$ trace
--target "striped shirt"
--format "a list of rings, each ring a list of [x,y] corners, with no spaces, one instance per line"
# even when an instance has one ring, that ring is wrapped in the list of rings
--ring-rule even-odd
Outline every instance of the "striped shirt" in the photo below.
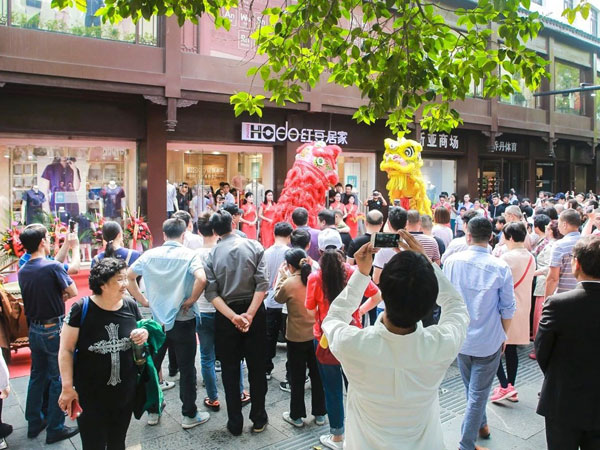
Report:
[[[560,269],[558,287],[556,293],[562,293],[574,289],[577,283],[577,281],[573,275],[571,265],[572,250],[575,245],[581,236],[580,232],[571,232],[556,242],[552,250],[550,261],[550,267],[559,267]]]

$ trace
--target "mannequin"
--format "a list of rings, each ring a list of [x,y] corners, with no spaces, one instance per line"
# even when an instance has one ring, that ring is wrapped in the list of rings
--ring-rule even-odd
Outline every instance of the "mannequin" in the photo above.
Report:
[[[35,184],[27,191],[22,194],[21,215],[23,224],[28,225],[34,223],[43,223],[43,210],[42,208],[43,204],[46,200],[45,194],[40,190],[38,185]]]
[[[263,199],[265,194],[265,189],[263,185],[257,180],[253,179],[246,185],[245,190],[246,192],[250,192],[258,199]]]
[[[122,216],[125,209],[125,194],[122,187],[118,186],[114,180],[111,180],[107,186],[102,190],[101,195],[103,217],[111,219],[120,219]]]
[[[231,183],[235,188],[239,191],[243,190],[243,188],[246,182],[246,178],[243,174],[238,172],[238,174],[232,178]]]

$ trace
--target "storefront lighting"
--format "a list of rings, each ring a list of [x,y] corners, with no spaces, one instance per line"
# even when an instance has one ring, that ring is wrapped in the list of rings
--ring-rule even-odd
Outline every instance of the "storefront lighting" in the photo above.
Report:
[[[212,154],[215,155],[220,155],[220,152],[217,151],[213,151]]]
[[[8,159],[10,158],[10,155],[8,151],[7,150],[4,154],[4,157]]]

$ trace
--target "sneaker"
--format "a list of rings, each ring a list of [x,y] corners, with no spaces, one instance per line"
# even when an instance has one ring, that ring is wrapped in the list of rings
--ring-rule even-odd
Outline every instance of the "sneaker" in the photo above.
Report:
[[[282,381],[284,382],[280,382],[279,386],[281,390],[287,392],[291,392],[291,390],[290,383],[287,381]]]
[[[160,414],[156,413],[148,413],[148,415],[147,424],[150,426],[154,426],[158,424],[160,420]]]
[[[509,383],[507,388],[503,388],[499,386],[495,388],[490,399],[491,402],[499,402],[513,396],[517,393],[516,389]]]
[[[221,362],[218,360],[216,360],[215,363],[215,371],[217,372],[221,372]]]
[[[163,380],[163,382],[159,383],[160,388],[163,392],[164,391],[171,389],[175,387],[175,382],[172,382],[167,380]]]
[[[272,379],[272,375],[271,372],[267,372],[266,375],[266,380],[268,381]]]
[[[319,415],[315,416],[315,424],[318,426],[324,426],[326,423],[326,417],[323,415]]]
[[[262,433],[265,430],[267,426],[267,422],[266,422],[261,426],[257,426],[255,423],[250,431],[254,434]]]
[[[519,402],[518,394],[516,393],[512,396],[507,398],[507,400],[514,403]]]
[[[0,438],[0,450],[3,450],[8,448],[8,444],[6,442],[5,438]]]
[[[338,441],[340,442],[333,441],[333,439],[334,435],[330,434],[326,434],[328,435],[323,435],[319,437],[321,444],[326,447],[335,450],[342,450],[343,448],[343,441]]]
[[[182,428],[189,429],[197,426],[207,422],[210,418],[210,414],[206,412],[197,412],[195,417],[190,417],[184,416],[182,423]]]
[[[304,426],[304,422],[301,418],[297,419],[292,419],[289,412],[284,412],[282,416],[284,421],[289,423],[294,426],[300,428]]]

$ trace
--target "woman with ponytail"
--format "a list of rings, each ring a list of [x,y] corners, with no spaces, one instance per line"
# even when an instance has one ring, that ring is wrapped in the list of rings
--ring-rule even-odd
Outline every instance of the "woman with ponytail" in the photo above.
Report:
[[[312,268],[305,250],[298,248],[293,248],[286,251],[285,256],[285,264],[290,276],[282,280],[275,288],[275,299],[278,303],[287,304],[288,312],[286,326],[287,354],[289,368],[288,379],[291,389],[290,410],[283,413],[283,419],[297,428],[305,425],[303,420],[306,416],[304,397],[305,374],[308,367],[312,390],[312,414],[315,418],[315,423],[320,426],[325,425],[325,416],[326,412],[324,392],[317,364],[313,341],[314,313],[305,308],[306,286]]]
[[[102,236],[105,247],[104,251],[97,254],[92,260],[91,267],[93,267],[101,260],[106,257],[110,257],[124,260],[129,267],[140,257],[141,253],[137,251],[123,247],[123,234],[121,226],[117,222],[111,221],[106,221],[102,226]]]
[[[351,266],[345,262],[345,258],[341,251],[343,245],[340,235],[336,230],[326,228],[319,233],[318,240],[318,245],[321,256],[319,261],[320,270],[310,274],[307,281],[305,306],[309,310],[315,310],[315,323],[313,329],[314,343],[316,350],[320,346],[326,349],[328,345],[321,329],[321,324],[326,317],[331,304],[345,287],[356,266]],[[329,418],[330,428],[330,434],[320,436],[321,443],[326,447],[333,449],[343,449],[344,428],[343,381],[340,363],[331,362],[325,363],[317,358],[317,363],[324,389],[327,413]],[[360,317],[373,308],[382,300],[380,291],[374,283],[370,282],[363,295],[368,298],[353,315],[352,324],[360,328]]]

